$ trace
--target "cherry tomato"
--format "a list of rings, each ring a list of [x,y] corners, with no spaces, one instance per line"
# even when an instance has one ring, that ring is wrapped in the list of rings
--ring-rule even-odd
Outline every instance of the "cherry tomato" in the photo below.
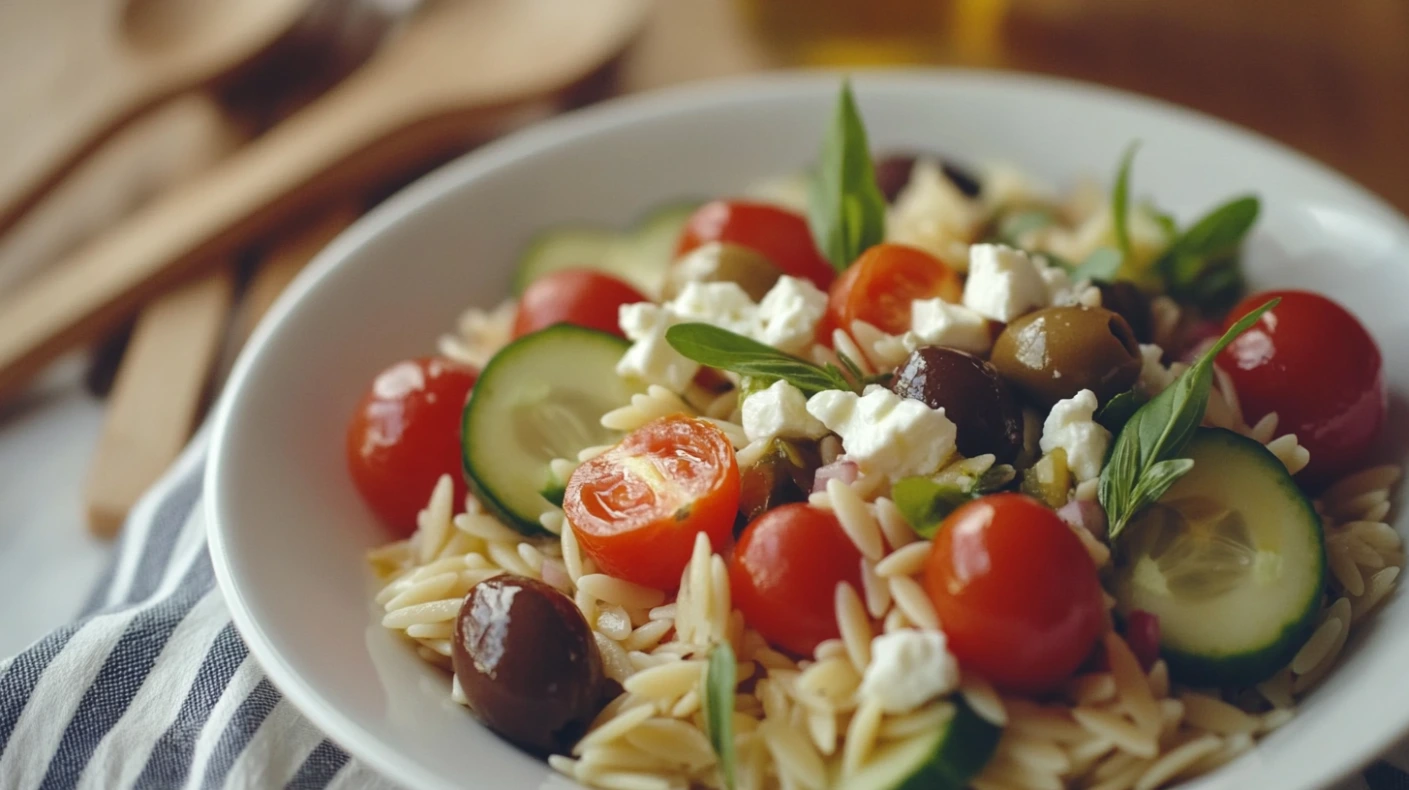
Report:
[[[390,529],[407,536],[415,530],[417,513],[423,508],[441,474],[451,474],[455,484],[455,502],[462,502],[467,491],[461,471],[461,418],[466,399],[479,374],[474,369],[443,358],[420,358],[399,363],[379,373],[357,407],[348,428],[346,439],[347,458],[353,482],[370,507]]]
[[[1228,315],[1225,327],[1276,296],[1283,300],[1236,340],[1219,357],[1219,366],[1230,375],[1246,419],[1251,425],[1271,411],[1278,413],[1278,434],[1293,433],[1310,454],[1310,463],[1297,477],[1313,484],[1326,482],[1351,469],[1360,460],[1380,432],[1387,412],[1387,391],[1380,351],[1362,324],[1342,306],[1318,294],[1301,291],[1272,291],[1249,296]]]
[[[738,201],[715,201],[698,208],[687,222],[677,246],[677,257],[706,243],[718,241],[746,247],[759,252],[786,274],[810,280],[820,289],[826,290],[835,278],[836,271],[817,249],[805,219],[797,214],[771,205]]]
[[[513,328],[514,338],[560,323],[569,323],[595,329],[624,337],[619,326],[619,306],[650,301],[628,283],[609,275],[585,269],[567,269],[548,274],[535,280],[520,297]]]
[[[799,655],[811,656],[817,645],[826,639],[839,637],[834,601],[837,582],[846,581],[859,591],[862,583],[860,573],[861,555],[839,524],[835,514],[798,502],[767,511],[744,530],[728,565],[733,603],[742,613],[746,622],[770,642]]]
[[[663,590],[675,590],[690,557],[698,533],[706,533],[715,549],[723,548],[730,537],[740,494],[740,477],[732,446],[722,431],[708,422],[680,415],[658,418],[628,435],[619,445],[579,466],[569,479],[564,498],[564,511],[582,550],[602,571],[622,579]]]
[[[1078,537],[1049,508],[1024,495],[1007,493],[987,496],[960,507],[945,519],[936,535],[925,566],[925,584],[948,639],[950,649],[962,665],[972,669],[1004,690],[1023,693],[1040,693],[1054,690],[1077,670],[1106,628],[1106,612],[1096,568]]]
[[[937,258],[917,248],[896,244],[880,244],[869,249],[838,278],[831,289],[823,337],[830,337],[832,328],[842,328],[849,331],[853,321],[863,320],[890,334],[902,334],[911,327],[911,305],[914,300],[939,297],[951,302],[961,301],[963,286],[959,274]]]

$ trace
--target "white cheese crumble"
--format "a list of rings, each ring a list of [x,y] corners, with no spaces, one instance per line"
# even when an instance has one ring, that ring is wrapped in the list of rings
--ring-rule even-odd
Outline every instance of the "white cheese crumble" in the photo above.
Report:
[[[1039,446],[1045,455],[1059,448],[1065,451],[1068,466],[1079,483],[1100,476],[1103,461],[1112,437],[1106,429],[1093,420],[1098,404],[1095,394],[1090,389],[1083,389],[1073,397],[1058,401],[1052,408],[1045,420]]]
[[[866,668],[859,691],[862,698],[876,702],[886,714],[902,714],[907,713],[940,696],[954,691],[960,684],[960,671],[957,661],[947,649],[947,639],[941,631],[920,631],[905,629],[878,636],[872,640],[872,660]]]
[[[1149,344],[1141,344],[1140,349],[1142,364],[1137,385],[1147,396],[1152,397],[1159,394],[1170,385],[1177,376],[1176,373],[1162,364],[1163,349],[1159,345]]]
[[[825,314],[829,296],[807,280],[783,275],[762,299],[757,308],[758,325],[754,339],[789,353],[799,353],[813,343],[817,326]]]
[[[977,244],[970,247],[969,272],[963,295],[963,305],[985,317],[1007,322],[1035,309],[1048,306],[1051,301],[1051,286],[1042,271],[1025,252],[1002,245],[990,244]]]
[[[863,396],[840,390],[829,390],[814,395],[807,403],[807,411],[830,430],[841,436],[844,454],[867,471],[886,475],[892,479],[934,472],[955,450],[956,426],[946,416],[943,409],[933,409],[917,400],[903,398],[883,387],[869,387]]]
[[[666,387],[676,393],[684,392],[701,366],[674,351],[665,338],[665,331],[675,324],[691,322],[708,323],[792,353],[800,352],[810,344],[826,309],[827,296],[808,281],[784,275],[757,305],[735,282],[687,282],[674,300],[658,305],[646,302],[621,306],[618,325],[633,344],[618,363],[617,374]]]
[[[748,395],[741,405],[741,421],[745,434],[751,442],[766,441],[775,438],[794,438],[817,439],[828,434],[828,429],[807,411],[807,399],[799,389],[780,379],[765,389]]]
[[[976,237],[986,218],[986,210],[982,204],[969,198],[954,185],[933,160],[921,159],[913,167],[909,181],[889,211],[886,223],[886,241],[905,244],[919,248],[962,270],[967,260],[965,248]]]
[[[975,311],[967,307],[950,303],[938,298],[914,300],[912,304],[912,325],[903,342],[910,351],[925,345],[945,346],[981,355],[989,353],[993,342],[987,319]]]

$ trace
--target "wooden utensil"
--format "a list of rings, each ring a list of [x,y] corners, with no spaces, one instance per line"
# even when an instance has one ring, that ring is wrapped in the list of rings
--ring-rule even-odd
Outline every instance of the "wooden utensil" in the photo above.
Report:
[[[421,13],[367,65],[324,96],[200,178],[168,194],[0,302],[0,394],[26,380],[58,354],[114,325],[149,297],[204,262],[214,261],[291,213],[337,195],[341,190],[402,169],[429,152],[453,145],[470,129],[478,128],[497,111],[563,90],[617,53],[640,26],[648,6],[645,0],[444,0]]]
[[[259,53],[302,17],[311,0],[8,0],[0,4],[0,31],[4,32],[0,55],[0,101],[8,120],[0,126],[0,230],[5,228],[78,160],[123,123],[168,98],[215,79]]]

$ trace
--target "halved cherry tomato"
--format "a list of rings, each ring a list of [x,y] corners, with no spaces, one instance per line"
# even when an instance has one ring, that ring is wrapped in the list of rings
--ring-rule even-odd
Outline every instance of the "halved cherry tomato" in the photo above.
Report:
[[[1271,411],[1278,413],[1278,434],[1293,433],[1310,454],[1310,463],[1297,477],[1313,484],[1326,482],[1347,471],[1360,461],[1380,432],[1387,413],[1387,391],[1380,350],[1363,325],[1341,305],[1316,293],[1289,290],[1264,292],[1246,298],[1227,316],[1225,328],[1270,299],[1279,297],[1283,300],[1220,354],[1219,365],[1231,377],[1246,420],[1252,425]]]
[[[797,214],[771,205],[739,201],[714,201],[698,208],[687,222],[677,246],[677,257],[706,243],[718,241],[750,248],[760,253],[786,274],[810,280],[820,289],[826,290],[836,277],[836,271],[817,249],[805,219]]]
[[[595,329],[624,337],[619,326],[619,309],[621,305],[649,301],[645,296],[624,281],[603,273],[585,269],[567,269],[544,275],[529,285],[520,298],[513,327],[513,337],[519,337],[558,323],[568,323]]]
[[[770,642],[799,655],[811,656],[818,643],[839,636],[834,602],[837,582],[846,581],[859,591],[862,583],[860,573],[861,555],[832,513],[799,502],[769,510],[744,529],[729,565],[732,600],[748,624]]]
[[[922,250],[904,245],[886,243],[870,248],[841,274],[830,290],[826,322],[822,336],[829,339],[833,328],[849,329],[854,321],[863,320],[890,334],[901,334],[910,328],[912,301],[937,297],[956,303],[962,298],[963,285],[959,274],[939,259]]]
[[[925,584],[948,639],[949,647],[959,662],[1005,690],[1024,693],[1040,693],[1053,690],[1076,671],[1106,627],[1106,612],[1096,568],[1078,537],[1049,508],[1024,495],[1007,493],[987,496],[960,507],[945,519],[936,535],[925,568]]]
[[[715,549],[723,549],[730,537],[740,492],[739,472],[732,447],[724,432],[708,422],[680,415],[658,418],[628,435],[619,445],[577,467],[569,479],[564,498],[564,511],[582,550],[602,571],[622,579],[666,591],[677,588],[698,534],[704,531]]]
[[[349,468],[355,486],[375,513],[389,528],[402,535],[409,535],[415,530],[417,513],[424,507],[441,474],[453,475],[455,502],[463,502],[467,488],[461,473],[460,423],[465,402],[478,376],[477,370],[443,358],[421,358],[398,363],[380,373],[359,403],[347,429],[346,450]]]

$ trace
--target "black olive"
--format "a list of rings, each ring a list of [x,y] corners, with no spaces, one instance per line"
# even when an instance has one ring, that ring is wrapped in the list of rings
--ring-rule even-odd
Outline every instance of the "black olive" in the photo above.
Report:
[[[505,739],[538,754],[564,752],[582,734],[610,691],[605,687],[601,658],[589,626],[571,599],[539,580],[503,574],[472,586],[464,601],[455,624],[451,656],[458,680],[474,714]]]
[[[957,447],[964,456],[971,457],[992,453],[1000,464],[1014,461],[1023,446],[1023,422],[1021,408],[994,367],[972,354],[946,347],[922,347],[913,352],[897,370],[892,385],[892,390],[901,396],[921,401],[932,408],[943,408],[957,429]]]
[[[1153,324],[1150,298],[1133,284],[1125,281],[1115,282],[1100,282],[1095,285],[1101,293],[1102,307],[1118,314],[1126,320],[1139,343],[1153,343]]]

